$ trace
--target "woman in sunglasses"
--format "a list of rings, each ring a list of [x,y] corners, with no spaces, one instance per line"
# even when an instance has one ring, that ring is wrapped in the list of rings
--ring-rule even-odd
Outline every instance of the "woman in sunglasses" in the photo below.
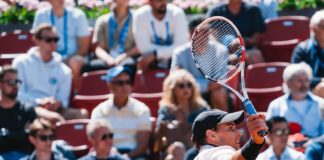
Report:
[[[297,151],[287,146],[288,141],[288,137],[290,132],[289,126],[287,120],[283,117],[275,116],[271,118],[270,118],[266,123],[269,130],[269,134],[268,136],[270,140],[271,144],[267,150],[266,150],[258,156],[257,160],[304,160],[306,159],[303,153]]]
[[[158,139],[158,143],[162,144],[161,148],[163,149],[167,148],[168,156],[171,156],[175,159],[183,159],[183,155],[186,149],[192,147],[191,136],[191,127],[193,122],[195,118],[200,112],[204,111],[209,108],[206,102],[201,98],[199,89],[196,82],[194,78],[190,73],[182,69],[172,71],[169,75],[165,80],[163,84],[163,93],[162,98],[160,102],[160,107],[158,115],[157,126],[156,131]]]
[[[23,158],[22,160],[72,160],[76,159],[71,149],[68,148],[66,143],[63,141],[55,141],[54,143],[55,137],[52,124],[48,121],[44,119],[38,119],[40,118],[36,119],[35,119],[29,127],[29,141],[34,145],[35,149],[32,153],[32,154],[28,156]]]
[[[116,149],[116,148],[111,147],[113,146],[113,138],[114,134],[111,132],[110,125],[104,120],[92,120],[87,126],[87,130],[86,128],[88,138],[93,147],[94,150],[87,155],[81,158],[80,160],[99,160],[97,159],[104,160],[125,160],[127,159],[124,155],[124,158],[121,154],[120,155]]]

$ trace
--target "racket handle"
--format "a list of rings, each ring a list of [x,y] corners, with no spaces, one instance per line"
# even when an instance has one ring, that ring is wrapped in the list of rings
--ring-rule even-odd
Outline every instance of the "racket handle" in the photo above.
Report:
[[[253,115],[257,114],[257,113],[253,105],[249,99],[246,99],[243,103],[244,106],[246,111],[249,115]],[[264,130],[262,130],[258,132],[258,135],[262,137],[266,136],[267,134],[268,136],[268,131]]]

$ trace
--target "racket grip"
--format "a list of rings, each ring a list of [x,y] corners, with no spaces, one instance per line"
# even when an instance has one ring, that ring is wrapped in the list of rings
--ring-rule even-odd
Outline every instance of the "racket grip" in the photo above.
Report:
[[[254,115],[258,113],[256,111],[254,107],[254,106],[249,99],[247,99],[243,102],[244,108],[245,106],[245,111],[250,115]],[[264,137],[264,136],[268,135],[268,131],[264,130],[262,130],[258,132],[258,134],[260,137]]]

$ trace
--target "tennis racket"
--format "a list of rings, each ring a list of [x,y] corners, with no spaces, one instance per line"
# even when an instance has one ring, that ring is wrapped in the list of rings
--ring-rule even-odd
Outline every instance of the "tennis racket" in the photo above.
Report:
[[[216,16],[207,19],[198,26],[195,31],[192,38],[192,55],[195,63],[197,67],[207,79],[218,83],[224,86],[233,92],[243,103],[244,109],[249,115],[253,115],[257,113],[253,105],[249,99],[245,86],[244,76],[244,72],[246,55],[244,41],[240,33],[234,24],[229,20],[223,17]],[[241,86],[243,95],[225,83],[236,77],[235,76],[241,72]],[[259,131],[259,136],[266,136],[269,132],[265,130]]]

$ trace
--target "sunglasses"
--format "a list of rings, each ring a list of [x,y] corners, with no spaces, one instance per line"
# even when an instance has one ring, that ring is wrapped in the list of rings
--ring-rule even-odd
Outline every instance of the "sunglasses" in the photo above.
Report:
[[[59,37],[42,37],[41,39],[45,41],[47,43],[51,43],[52,42],[57,43],[59,41]]]
[[[276,129],[278,130],[274,130],[272,133],[276,136],[285,136],[289,135],[290,131],[289,129]]]
[[[104,134],[99,138],[103,141],[109,139],[113,139],[114,134],[112,133],[106,133]]]
[[[177,86],[178,88],[183,89],[186,87],[187,88],[191,89],[192,87],[192,83],[188,82],[189,83],[178,83]]]
[[[37,136],[40,140],[44,142],[49,141],[54,141],[55,140],[55,136],[52,134],[50,135],[39,135]]]
[[[3,82],[9,85],[14,87],[15,86],[22,83],[22,81],[18,79],[14,79],[16,80],[13,79],[11,80],[3,80]]]
[[[129,80],[114,80],[116,81],[112,81],[111,83],[118,86],[130,85],[131,83],[131,81]]]

